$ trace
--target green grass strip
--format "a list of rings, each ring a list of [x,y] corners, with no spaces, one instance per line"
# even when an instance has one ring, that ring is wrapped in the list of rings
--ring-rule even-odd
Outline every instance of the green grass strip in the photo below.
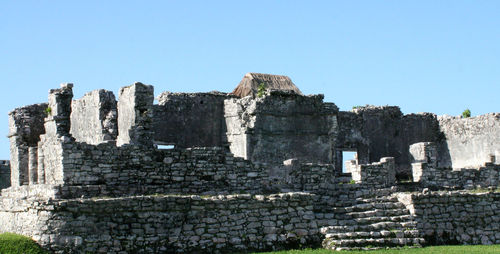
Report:
[[[261,254],[329,254],[404,254],[471,254],[500,254],[500,245],[455,245],[453,246],[433,246],[422,248],[413,248],[391,249],[387,249],[364,251],[336,251],[321,249],[316,249],[294,250],[282,251],[270,252],[258,253]]]
[[[22,253],[27,254],[46,254],[50,253],[41,248],[35,241],[28,237],[16,234],[10,233],[4,233],[0,235],[0,253],[5,254],[18,254]]]

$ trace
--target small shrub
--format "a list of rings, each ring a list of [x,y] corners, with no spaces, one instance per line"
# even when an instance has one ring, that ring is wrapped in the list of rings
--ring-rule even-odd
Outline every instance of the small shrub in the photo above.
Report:
[[[43,249],[33,240],[28,237],[16,234],[10,233],[4,233],[0,235],[0,253],[5,254],[16,254],[20,253],[29,254],[48,254],[49,252]]]
[[[349,182],[349,184],[355,184],[356,183],[355,180],[351,179]]]
[[[258,97],[262,97],[264,96],[267,89],[267,85],[264,83],[260,83],[258,88],[257,95]]]
[[[47,107],[45,110],[46,115],[49,116],[52,114],[52,110],[51,107]]]
[[[471,112],[468,108],[466,109],[462,112],[462,116],[463,118],[467,118],[471,117]]]

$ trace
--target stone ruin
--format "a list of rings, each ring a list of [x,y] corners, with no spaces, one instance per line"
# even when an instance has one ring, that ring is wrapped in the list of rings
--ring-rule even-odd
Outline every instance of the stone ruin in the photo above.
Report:
[[[232,93],[161,93],[155,105],[153,86],[137,83],[120,89],[117,100],[112,92],[103,89],[90,92],[73,101],[72,83],[49,91],[48,102],[18,108],[9,113],[10,165],[10,187],[2,190],[0,201],[0,231],[27,235],[54,253],[226,253],[322,246],[329,249],[359,249],[447,243],[470,244],[500,244],[500,193],[495,192],[500,180],[500,113],[494,113],[468,118],[441,116],[425,113],[403,115],[397,106],[364,106],[341,112],[334,103],[323,102],[323,95],[303,95],[287,76],[248,73]],[[342,165],[345,151],[357,152],[356,158]],[[467,191],[478,188],[489,190],[483,193]],[[2,170],[9,167],[8,161],[1,161]]]

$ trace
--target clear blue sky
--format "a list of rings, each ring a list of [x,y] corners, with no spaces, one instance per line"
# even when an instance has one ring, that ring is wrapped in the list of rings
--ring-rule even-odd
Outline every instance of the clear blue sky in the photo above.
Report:
[[[326,101],[335,103],[343,110],[349,110],[355,105],[399,105],[404,113],[429,112],[440,114],[457,115],[469,107],[474,115],[500,111],[500,1],[254,1],[88,1],[1,1],[0,6],[0,80],[3,90],[0,107],[0,159],[9,159],[7,112],[19,106],[46,101],[48,89],[58,87],[61,82],[74,82],[75,99],[94,89],[103,88],[116,92],[122,87],[138,81],[154,85],[156,95],[163,91],[232,91],[246,72],[257,72],[288,75],[305,94],[324,93]]]

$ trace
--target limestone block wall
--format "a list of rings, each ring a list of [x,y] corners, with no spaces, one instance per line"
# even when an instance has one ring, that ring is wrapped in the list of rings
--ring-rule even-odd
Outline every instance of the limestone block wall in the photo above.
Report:
[[[227,143],[224,115],[224,100],[232,97],[226,94],[218,92],[202,93],[176,93],[164,92],[158,96],[158,105],[154,105],[153,121],[154,139],[156,143],[163,144],[175,144],[176,147],[184,148],[191,147],[205,147],[222,146]]]
[[[383,157],[394,157],[396,166],[398,173],[403,177],[411,175],[411,157],[408,149],[411,144],[419,142],[434,142],[443,137],[440,134],[436,115],[428,113],[424,113],[403,115],[399,107],[389,106],[363,106],[356,108],[349,112],[340,111],[338,116],[339,128],[339,133],[336,140],[336,149],[341,151],[344,150],[350,151],[355,150],[358,156],[358,164],[365,164],[377,162]],[[341,167],[342,159],[337,159],[337,166]]]
[[[98,144],[107,141],[115,140],[118,134],[117,119],[117,103],[114,94],[110,91],[100,89],[89,92],[81,98],[77,100],[73,100],[71,106],[71,123],[70,134],[79,142],[85,142],[89,144]]]
[[[14,187],[29,183],[29,172],[28,168],[29,160],[29,147],[36,147],[41,134],[45,133],[44,119],[47,115],[46,111],[49,104],[43,103],[41,104],[36,104],[18,108],[9,113],[9,132],[8,137],[10,141],[10,163],[12,172],[10,181]]]
[[[271,250],[302,245],[312,246],[320,241],[318,227],[314,220],[312,200],[313,195],[304,193],[288,193],[268,195],[236,195],[207,197],[193,196],[171,196],[167,195],[147,196],[134,196],[117,198],[60,200],[44,200],[36,203],[25,201],[2,207],[0,211],[0,232],[14,232],[32,237],[43,246],[57,253],[117,253],[122,252],[133,253],[138,251],[146,253],[241,252],[252,250]],[[1,197],[3,203],[9,203],[6,197]]]
[[[417,228],[428,244],[500,244],[500,233],[497,231],[500,226],[500,193],[487,193],[475,194],[456,192],[433,192],[425,194],[400,194],[399,199],[409,208],[417,223]]]
[[[440,158],[439,165],[443,167],[463,168],[466,167],[477,167],[488,161],[491,155],[496,156],[500,158],[500,126],[500,113],[492,113],[474,117],[466,118],[443,116],[438,117],[440,129],[444,134],[445,138],[439,145],[439,152]],[[449,154],[448,157],[443,155]]]
[[[145,146],[151,148],[153,144],[152,118],[153,114],[154,88],[150,85],[145,85],[136,81],[133,85],[121,88],[119,94],[119,100],[117,105],[118,113],[118,130],[117,145],[132,144]]]
[[[62,189],[62,197],[116,196],[163,193],[190,193],[194,194],[207,193],[250,193],[260,191],[267,178],[267,170],[248,161],[235,157],[221,148],[198,148],[163,150],[145,149],[141,146],[128,145],[117,147],[112,144],[103,143],[96,146],[76,142],[64,144],[63,158],[64,172],[64,185]]]
[[[452,168],[438,168],[426,163],[416,163],[412,164],[414,181],[419,182],[422,186],[440,188],[459,188],[472,189],[478,187],[497,187],[500,183],[500,165],[497,164],[491,163],[485,163],[482,167],[476,168],[450,169]]]
[[[337,174],[333,164],[323,164],[303,163],[295,167],[291,167],[289,173],[289,184],[290,188],[296,190],[311,191],[316,192],[323,188],[327,185],[335,182]]]
[[[396,181],[396,175],[394,157],[384,157],[378,162],[370,164],[361,164],[351,167],[351,171],[352,179],[357,183],[361,183],[365,185],[373,185],[379,187],[385,187],[394,185]]]
[[[229,99],[225,101],[225,114],[227,130],[227,135],[231,151],[236,155],[257,162],[280,164],[285,160],[295,158],[305,162],[324,163],[332,163],[333,141],[337,131],[337,116],[338,109],[335,105],[323,103],[323,95],[302,96],[289,91],[269,91],[264,97],[254,99],[247,97],[240,99]]]
[[[72,88],[73,84],[61,84],[61,88],[57,89],[50,89],[48,98],[50,111],[45,120],[44,126],[46,133],[41,135],[35,152],[34,149],[32,159],[37,158],[36,163],[32,160],[31,167],[34,172],[36,167],[36,183],[34,176],[31,180],[30,184],[38,184],[42,183],[49,184],[62,184],[64,179],[63,151],[64,145],[75,140],[71,137],[70,130],[70,125],[71,103],[73,95]]]

